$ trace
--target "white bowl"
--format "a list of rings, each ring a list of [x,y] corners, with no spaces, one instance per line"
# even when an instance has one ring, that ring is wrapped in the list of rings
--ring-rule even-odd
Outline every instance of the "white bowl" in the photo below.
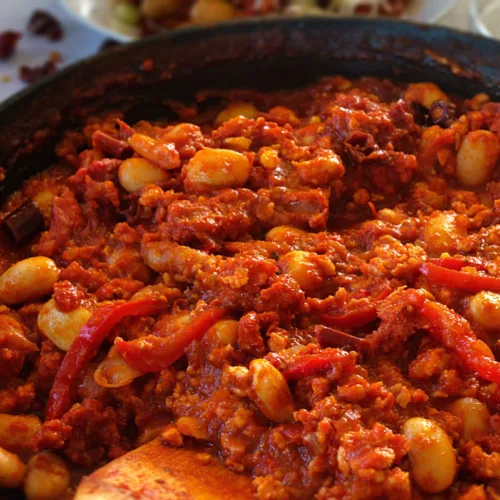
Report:
[[[140,37],[139,29],[119,22],[114,15],[114,8],[115,0],[59,0],[61,5],[73,16],[83,23],[104,35],[115,40],[122,42],[128,42],[136,39]],[[425,23],[433,23],[444,16],[451,8],[454,4],[456,0],[413,0],[402,18],[408,20]]]

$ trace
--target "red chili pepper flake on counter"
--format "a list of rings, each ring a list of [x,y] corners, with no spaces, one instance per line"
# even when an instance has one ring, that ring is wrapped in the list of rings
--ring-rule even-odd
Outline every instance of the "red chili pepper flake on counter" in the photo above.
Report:
[[[50,59],[40,66],[29,67],[31,66],[24,65],[19,68],[19,78],[24,82],[29,83],[33,83],[56,71],[57,67],[53,60]]]
[[[43,35],[52,41],[58,41],[62,39],[64,35],[64,31],[61,24],[58,19],[47,11],[39,10],[35,10],[28,23],[28,30],[35,35]]]
[[[10,58],[13,54],[16,48],[17,44],[19,40],[22,36],[20,32],[12,31],[4,31],[0,33],[0,60],[6,60]]]
[[[71,407],[72,392],[73,386],[78,377],[89,363],[95,356],[101,345],[115,325],[119,323],[123,318],[131,316],[147,316],[157,314],[163,311],[167,305],[164,301],[156,299],[145,299],[112,305],[97,309],[83,327],[71,345],[57,373],[48,399],[46,415],[46,420],[58,419]]]

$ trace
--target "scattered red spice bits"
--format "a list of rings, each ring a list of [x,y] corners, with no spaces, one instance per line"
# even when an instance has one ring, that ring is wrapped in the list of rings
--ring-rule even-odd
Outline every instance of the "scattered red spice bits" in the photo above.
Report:
[[[49,58],[48,60],[53,62],[56,64],[58,64],[62,62],[63,60],[62,54],[58,51],[54,51],[49,54]]]
[[[16,48],[17,44],[19,40],[22,36],[20,32],[12,31],[4,31],[0,33],[0,60],[6,60],[10,58],[13,54]]]
[[[64,35],[64,31],[61,24],[58,19],[48,12],[41,10],[35,10],[30,19],[28,25],[28,29],[32,34],[45,36],[52,41],[58,41],[62,39]]]
[[[26,65],[20,66],[19,71],[19,78],[23,81],[27,83],[33,83],[54,72],[57,70],[57,67],[53,60],[50,59],[40,66],[35,66],[31,67]]]

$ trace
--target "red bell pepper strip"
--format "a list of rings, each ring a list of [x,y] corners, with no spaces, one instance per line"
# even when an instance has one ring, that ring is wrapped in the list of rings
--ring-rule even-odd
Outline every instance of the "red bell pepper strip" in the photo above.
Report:
[[[326,325],[335,327],[346,328],[355,328],[363,326],[377,320],[377,309],[376,304],[388,297],[393,291],[389,286],[376,297],[372,298],[373,302],[368,301],[364,301],[357,309],[353,309],[340,315],[322,314],[319,317]]]
[[[447,268],[428,262],[422,264],[420,268],[421,273],[426,276],[432,284],[458,289],[468,293],[477,293],[484,290],[496,292],[500,292],[500,278],[488,276],[475,275]]]
[[[485,263],[478,260],[467,260],[456,258],[445,258],[441,259],[433,259],[428,262],[438,265],[445,268],[459,271],[464,267],[473,267],[480,270],[485,270],[487,267]]]
[[[184,353],[186,347],[195,340],[200,340],[208,329],[226,314],[226,309],[219,307],[213,307],[195,316],[190,323],[167,337],[158,337],[154,335],[150,335],[134,340],[127,342],[120,338],[115,339],[115,345],[122,356],[129,365],[139,370],[146,372],[158,372],[166,368],[179,359]]]
[[[336,348],[326,348],[317,353],[312,354],[298,355],[298,360],[292,360],[283,373],[284,377],[290,381],[296,381],[309,376],[319,375],[325,372],[335,364],[340,363],[343,367],[352,362],[352,356],[350,352],[341,350]]]
[[[130,316],[146,316],[162,312],[167,305],[164,301],[156,299],[145,299],[123,303],[115,304],[97,309],[82,328],[69,349],[56,375],[48,400],[46,414],[46,420],[59,419],[69,408],[71,404],[71,395],[74,384],[80,374],[94,357],[102,344],[114,326],[124,318]]]
[[[319,317],[326,325],[335,327],[346,328],[355,328],[363,326],[376,320],[377,318],[377,307],[373,304],[364,304],[362,307],[345,313],[340,315],[322,314]]]
[[[500,363],[496,361],[493,354],[488,346],[476,337],[467,321],[459,315],[445,306],[439,303],[426,300],[420,308],[420,314],[427,324],[422,327],[429,331],[433,337],[440,341],[443,345],[457,354],[467,367],[474,371],[482,378],[491,382],[500,383]]]

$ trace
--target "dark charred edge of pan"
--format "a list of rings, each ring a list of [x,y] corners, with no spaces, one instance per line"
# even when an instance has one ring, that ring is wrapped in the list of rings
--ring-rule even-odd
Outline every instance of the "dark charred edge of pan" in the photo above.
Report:
[[[264,90],[298,87],[324,75],[372,76],[434,81],[445,89],[466,96],[485,91],[500,100],[500,59],[496,56],[500,48],[500,42],[443,28],[425,26],[398,21],[351,18],[266,19],[265,20],[247,20],[227,23],[209,28],[186,28],[107,51],[73,65],[16,95],[0,106],[0,166],[6,170],[6,179],[0,186],[0,199],[16,189],[24,179],[48,166],[53,159],[53,148],[62,131],[80,125],[86,116],[113,109],[121,109],[128,114],[128,118],[159,119],[166,117],[167,107],[161,105],[167,99],[189,100],[196,90],[208,88],[250,87]],[[139,70],[144,59],[154,60],[154,68],[147,72]]]

